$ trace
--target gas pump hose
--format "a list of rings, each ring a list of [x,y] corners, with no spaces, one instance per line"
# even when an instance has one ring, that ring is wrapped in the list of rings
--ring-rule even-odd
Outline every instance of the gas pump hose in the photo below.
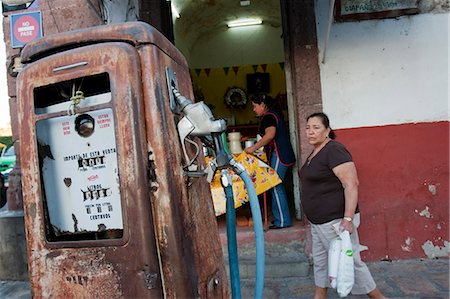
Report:
[[[250,202],[251,211],[253,219],[254,227],[255,238],[256,248],[256,275],[254,297],[255,299],[259,299],[263,298],[264,280],[264,266],[265,262],[264,243],[264,236],[263,225],[260,207],[256,191],[252,181],[250,177],[243,166],[238,163],[233,159],[231,159],[230,163],[233,168],[234,172],[238,174],[244,182],[249,196]]]
[[[236,230],[236,214],[234,204],[234,199],[232,186],[231,181],[231,177],[229,174],[227,169],[223,169],[221,174],[221,178],[226,177],[227,183],[222,180],[222,184],[226,195],[226,219],[227,237],[228,249],[229,263],[230,277],[232,296],[233,299],[237,298],[241,298],[240,277],[239,268],[237,247]]]

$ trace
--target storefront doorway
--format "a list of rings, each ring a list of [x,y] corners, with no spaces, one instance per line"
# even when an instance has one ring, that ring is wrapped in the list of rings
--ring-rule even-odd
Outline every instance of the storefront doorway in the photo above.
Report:
[[[240,132],[243,140],[256,138],[259,120],[254,114],[249,97],[256,92],[264,92],[273,97],[282,111],[291,131],[291,138],[294,148],[298,148],[295,131],[297,121],[290,112],[293,103],[288,103],[288,93],[286,80],[284,46],[280,0],[239,1],[217,0],[187,1],[172,0],[172,11],[175,46],[185,55],[190,68],[196,101],[204,101],[211,109],[215,117],[227,119],[229,132]],[[285,180],[293,219],[301,220],[300,200],[297,169],[295,166]],[[230,22],[244,19],[256,21],[255,25],[232,27]],[[249,213],[249,207],[237,208],[237,215]],[[270,208],[270,197],[267,204]]]

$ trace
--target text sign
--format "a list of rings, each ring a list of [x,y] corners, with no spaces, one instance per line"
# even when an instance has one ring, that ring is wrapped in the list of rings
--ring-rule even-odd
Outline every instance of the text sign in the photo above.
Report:
[[[345,15],[363,13],[372,13],[385,11],[398,10],[402,10],[406,9],[417,8],[417,0],[398,0],[394,1],[388,0],[381,0],[377,1],[369,0],[341,0],[341,15]]]
[[[26,13],[11,15],[11,40],[12,48],[16,48],[23,47],[27,43],[40,38],[43,36],[42,30],[42,26],[41,11],[35,11]]]

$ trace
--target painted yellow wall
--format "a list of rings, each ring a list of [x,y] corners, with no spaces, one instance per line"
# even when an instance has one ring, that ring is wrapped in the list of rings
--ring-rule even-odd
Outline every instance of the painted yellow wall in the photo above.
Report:
[[[215,118],[229,118],[235,116],[235,125],[250,124],[257,124],[258,120],[252,110],[251,102],[248,100],[246,106],[242,109],[228,108],[224,101],[225,95],[229,87],[237,87],[247,91],[246,74],[258,72],[264,73],[263,65],[240,65],[236,74],[233,67],[229,67],[227,74],[225,68],[197,69],[191,69],[191,75],[195,91],[197,88],[203,95],[203,99],[206,104],[214,106],[211,108]],[[286,94],[286,88],[284,68],[282,63],[273,63],[266,66],[265,72],[270,74],[270,95],[274,98],[279,94]],[[196,97],[196,101],[201,100],[201,97]]]

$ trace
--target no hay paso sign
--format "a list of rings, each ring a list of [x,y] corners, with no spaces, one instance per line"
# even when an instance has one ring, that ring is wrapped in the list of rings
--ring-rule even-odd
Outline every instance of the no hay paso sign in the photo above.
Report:
[[[27,43],[40,38],[43,36],[42,31],[42,26],[41,11],[35,11],[26,13],[11,15],[11,40],[12,48],[16,48],[23,47]]]

